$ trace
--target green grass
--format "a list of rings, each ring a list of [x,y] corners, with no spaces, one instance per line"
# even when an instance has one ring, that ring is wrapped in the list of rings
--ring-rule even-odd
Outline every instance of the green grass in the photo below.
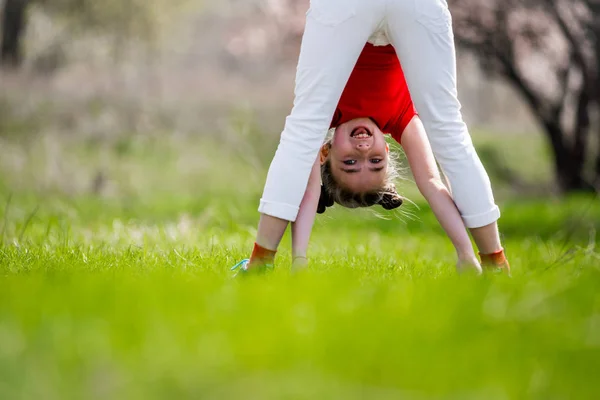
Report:
[[[298,274],[290,273],[289,236],[284,239],[273,275],[234,281],[228,268],[249,253],[257,220],[256,210],[266,163],[262,157],[252,158],[252,148],[219,153],[213,142],[193,143],[137,139],[130,143],[85,145],[64,143],[56,156],[34,140],[25,147],[12,143],[0,176],[0,365],[0,399],[149,399],[168,398],[255,399],[540,398],[598,398],[597,372],[600,365],[600,262],[596,234],[600,227],[600,208],[598,198],[538,199],[501,198],[501,227],[513,270],[513,279],[496,276],[480,278],[456,276],[452,247],[409,182],[403,190],[421,207],[407,205],[404,212],[383,220],[369,211],[333,210],[318,218],[310,254],[312,262],[308,270]],[[107,183],[97,195],[89,190],[98,170],[107,175]]]

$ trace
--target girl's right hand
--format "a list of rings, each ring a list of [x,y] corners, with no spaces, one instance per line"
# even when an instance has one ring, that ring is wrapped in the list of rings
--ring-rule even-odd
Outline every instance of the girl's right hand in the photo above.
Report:
[[[459,255],[459,259],[457,265],[457,270],[459,274],[470,273],[474,273],[477,275],[482,275],[482,268],[480,263],[474,253],[470,255]]]

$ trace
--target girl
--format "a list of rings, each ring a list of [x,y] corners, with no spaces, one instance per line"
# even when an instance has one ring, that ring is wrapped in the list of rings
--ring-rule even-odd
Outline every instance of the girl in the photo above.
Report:
[[[509,269],[500,243],[496,220],[500,214],[493,197],[489,179],[475,151],[461,115],[456,86],[455,55],[450,14],[445,0],[311,0],[297,70],[294,107],[286,122],[279,146],[270,168],[259,210],[261,214],[255,246],[250,260],[239,265],[245,271],[271,264],[287,225],[291,220],[295,259],[303,260],[321,191],[319,180],[321,161],[324,169],[324,202],[330,204],[332,199],[344,205],[344,199],[335,195],[337,186],[347,193],[359,194],[364,198],[352,206],[383,202],[393,194],[391,186],[383,186],[388,160],[386,154],[381,155],[382,142],[381,129],[388,131],[405,149],[418,184],[459,252],[459,265],[480,269],[479,264],[467,247],[465,225],[470,229],[485,263]],[[448,180],[454,200],[440,182],[431,153],[435,155]],[[332,142],[321,147],[333,117],[337,129]],[[408,93],[409,89],[423,123],[417,118]],[[355,119],[366,116],[372,118],[373,125]],[[355,157],[348,157],[353,145]],[[427,132],[429,141],[425,140],[423,125]],[[402,62],[401,69],[396,53]]]

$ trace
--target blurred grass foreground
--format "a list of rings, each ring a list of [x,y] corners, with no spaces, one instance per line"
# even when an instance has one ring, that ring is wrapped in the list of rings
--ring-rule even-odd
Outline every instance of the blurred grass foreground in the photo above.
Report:
[[[274,275],[242,281],[233,280],[228,268],[249,253],[257,220],[256,208],[269,159],[261,154],[260,134],[235,121],[216,139],[205,136],[179,136],[174,132],[134,134],[102,139],[49,132],[2,137],[0,193],[3,213],[0,228],[0,397],[9,399],[122,398],[462,398],[596,398],[599,388],[595,374],[600,363],[600,254],[596,248],[600,216],[597,198],[522,198],[499,184],[503,214],[501,226],[514,271],[513,278],[468,279],[455,276],[453,249],[408,180],[403,189],[416,204],[383,219],[369,211],[334,210],[317,220],[311,251],[312,265],[302,274],[290,274],[289,239],[284,240]],[[516,146],[505,152],[532,165],[545,163]],[[228,128],[240,133],[232,145],[223,145]],[[485,149],[487,135],[481,134],[477,142]],[[521,163],[525,178],[529,168]]]
[[[412,202],[395,214],[333,209],[317,219],[310,252],[311,265],[305,272],[290,273],[290,238],[284,238],[274,274],[240,281],[231,278],[230,267],[250,252],[258,218],[256,209],[270,160],[291,99],[292,75],[284,72],[267,85],[252,83],[252,77],[233,74],[230,78],[185,67],[210,53],[181,54],[172,61],[173,76],[143,64],[144,56],[128,50],[122,53],[137,59],[103,63],[102,42],[87,42],[99,58],[89,62],[82,55],[48,77],[31,65],[21,72],[0,72],[0,399],[152,399],[175,398],[238,399],[394,399],[448,398],[465,399],[596,399],[600,394],[600,254],[597,236],[600,225],[600,202],[596,195],[556,196],[550,152],[540,134],[528,128],[500,130],[474,125],[473,140],[490,174],[503,215],[499,223],[513,270],[512,280],[496,275],[479,279],[455,275],[453,249],[415,188],[408,170],[399,187]],[[193,26],[181,23],[177,28],[192,38]],[[34,27],[45,28],[41,15]],[[189,12],[208,25],[210,20]],[[30,43],[37,43],[34,28]]]

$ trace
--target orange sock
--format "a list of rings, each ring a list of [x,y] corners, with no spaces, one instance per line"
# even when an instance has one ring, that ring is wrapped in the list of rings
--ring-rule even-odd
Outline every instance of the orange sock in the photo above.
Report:
[[[485,254],[479,253],[481,260],[482,266],[486,267],[497,268],[501,268],[506,269],[509,274],[510,272],[510,266],[503,249],[502,250],[489,254]]]
[[[276,253],[276,251],[270,250],[263,247],[255,243],[253,251],[250,258],[249,267],[254,267],[263,266],[267,264],[273,264]]]

